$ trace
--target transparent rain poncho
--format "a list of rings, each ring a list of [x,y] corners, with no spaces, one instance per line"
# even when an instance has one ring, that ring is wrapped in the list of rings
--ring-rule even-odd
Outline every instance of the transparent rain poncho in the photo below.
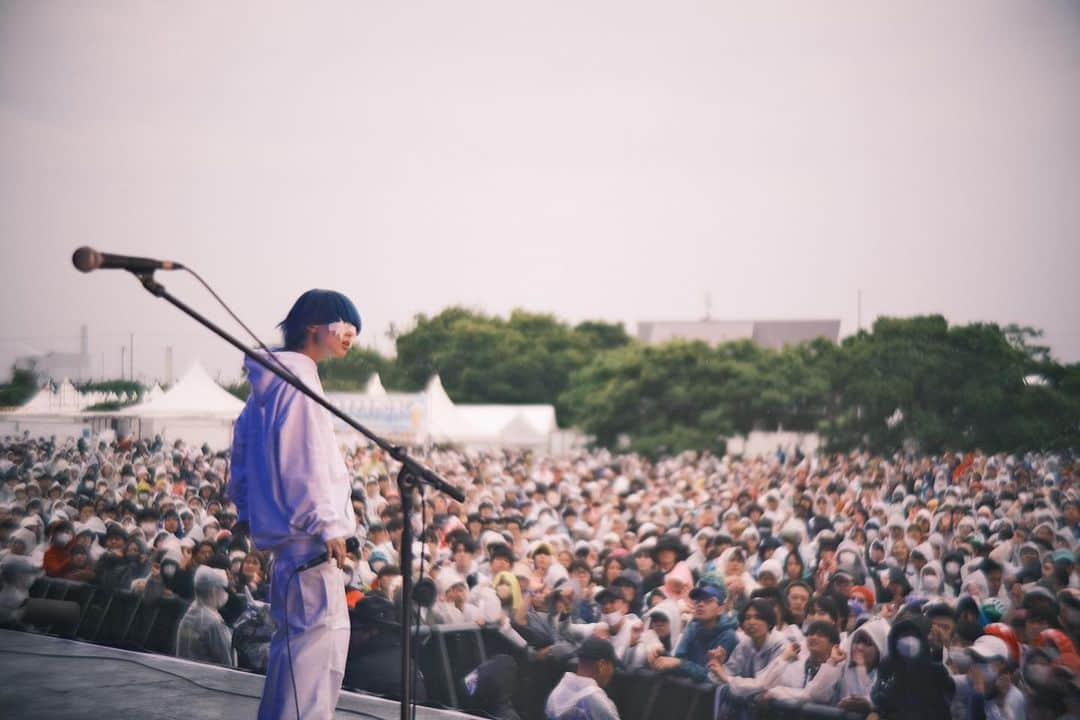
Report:
[[[232,634],[217,609],[227,600],[226,581],[224,571],[200,566],[196,572],[195,582],[196,598],[179,624],[177,634],[176,655],[183,658],[235,667],[236,663],[232,649]]]
[[[584,677],[568,671],[549,696],[545,708],[545,717],[549,720],[619,720],[619,714],[614,704],[593,679]]]

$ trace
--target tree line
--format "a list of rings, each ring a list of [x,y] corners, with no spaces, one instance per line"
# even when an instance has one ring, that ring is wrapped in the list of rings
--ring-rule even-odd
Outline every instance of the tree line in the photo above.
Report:
[[[504,318],[453,306],[434,316],[418,315],[412,328],[396,337],[397,357],[389,358],[369,349],[354,348],[345,359],[325,362],[320,369],[326,390],[360,390],[376,371],[388,390],[417,392],[437,372],[451,398],[460,403],[547,403],[555,405],[560,425],[578,427],[606,447],[621,445],[650,454],[695,449],[723,450],[725,438],[755,430],[819,432],[830,449],[887,451],[912,443],[925,452],[979,447],[988,451],[1080,448],[1080,364],[1059,363],[1040,342],[1041,332],[1032,328],[979,323],[951,326],[941,315],[878,319],[872,327],[835,344],[823,339],[772,351],[743,340],[712,346],[702,342],[679,341],[646,346],[628,335],[621,324],[592,321],[571,325],[549,315],[519,310]]]
[[[622,324],[593,321],[569,324],[552,315],[516,310],[506,318],[453,306],[433,316],[417,315],[411,328],[396,337],[396,356],[390,358],[370,349],[355,346],[345,358],[321,363],[320,374],[327,391],[361,391],[375,372],[389,391],[417,392],[438,372],[450,397],[458,403],[553,404],[561,427],[576,426],[605,447],[624,447],[654,455],[689,449],[723,451],[726,438],[761,429],[819,433],[830,450],[868,449],[885,452],[912,445],[923,451],[981,448],[990,452],[1080,448],[1080,364],[1059,363],[1040,342],[1041,332],[1032,328],[979,323],[951,326],[941,315],[878,319],[872,327],[835,344],[823,339],[772,351],[742,340],[715,345],[685,340],[647,346],[628,335]],[[37,390],[32,373],[17,371],[10,384],[0,387],[0,405],[19,405]],[[93,384],[83,389],[132,393],[140,388],[126,381]],[[226,388],[244,399],[249,389],[245,381]]]

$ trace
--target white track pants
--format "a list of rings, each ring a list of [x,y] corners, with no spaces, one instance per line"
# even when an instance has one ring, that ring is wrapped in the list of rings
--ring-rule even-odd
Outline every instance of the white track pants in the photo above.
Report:
[[[348,651],[350,628],[343,574],[333,563],[324,563],[293,576],[296,566],[304,563],[302,558],[279,558],[274,563],[271,586],[271,612],[277,627],[270,645],[267,673],[258,716],[259,720],[297,719],[297,706],[302,720],[320,720],[333,718],[341,687]]]

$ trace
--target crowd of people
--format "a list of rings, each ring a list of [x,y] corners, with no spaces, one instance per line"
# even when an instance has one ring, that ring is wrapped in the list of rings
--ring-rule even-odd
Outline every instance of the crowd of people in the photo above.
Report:
[[[493,693],[487,710],[498,717],[618,717],[604,689],[616,671],[644,671],[715,684],[717,717],[748,718],[764,703],[815,703],[888,718],[1041,719],[1080,714],[1080,578],[1075,555],[1080,538],[1080,493],[1071,456],[958,454],[876,457],[862,453],[744,459],[689,453],[654,460],[596,450],[565,458],[433,448],[416,455],[465,493],[465,504],[431,491],[416,499],[414,575],[420,582],[419,623],[430,625],[473,625],[495,631],[508,649],[465,680],[470,693],[490,694],[491,676],[506,690],[519,665],[570,667],[539,708],[515,707],[511,692]],[[93,438],[59,440],[9,437],[0,442],[0,627],[18,627],[29,586],[41,575],[137,593],[147,603],[174,596],[190,603],[176,633],[179,656],[259,671],[265,669],[271,558],[253,545],[229,497],[229,453],[160,439],[105,444]],[[402,519],[394,463],[380,451],[361,445],[345,451],[360,541],[345,566],[345,593],[354,627],[345,685],[392,695],[398,689],[395,638],[400,609]]]

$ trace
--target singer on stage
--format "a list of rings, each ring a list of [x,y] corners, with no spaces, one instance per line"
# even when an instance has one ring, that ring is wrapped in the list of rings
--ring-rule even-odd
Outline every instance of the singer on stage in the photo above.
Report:
[[[345,539],[355,534],[356,524],[350,498],[351,482],[327,411],[249,358],[244,364],[253,390],[235,426],[228,494],[238,508],[238,521],[247,523],[255,546],[274,554],[271,584],[271,612],[277,627],[272,639],[259,719],[302,717],[306,720],[333,717],[346,664],[350,627],[341,564],[345,557]],[[282,323],[284,348],[271,354],[313,391],[323,394],[316,363],[327,358],[344,358],[362,323],[353,302],[338,292],[311,289],[297,300]],[[311,563],[324,553],[329,561]]]

